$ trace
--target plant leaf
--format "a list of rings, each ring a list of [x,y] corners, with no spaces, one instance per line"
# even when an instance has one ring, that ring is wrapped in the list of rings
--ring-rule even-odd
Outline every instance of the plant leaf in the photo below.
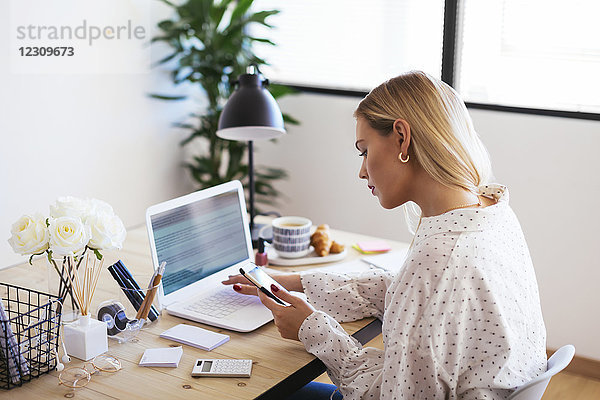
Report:
[[[183,100],[187,98],[187,96],[172,96],[156,94],[149,94],[149,97],[162,100],[175,101],[179,100]]]
[[[173,59],[179,55],[178,51],[173,53],[161,59],[160,60],[153,64],[153,67],[163,64]]]
[[[284,123],[294,125],[299,125],[300,123],[299,121],[292,117],[288,114],[284,113],[282,113],[282,118],[283,116]]]
[[[99,251],[98,249],[92,249],[95,255],[98,260],[102,260],[103,256],[102,255]]]
[[[276,44],[270,40],[265,38],[263,38],[249,37],[249,41],[250,40],[267,44],[275,46]]]
[[[265,20],[270,16],[278,14],[281,11],[277,10],[270,10],[268,11],[263,11],[257,12],[251,15],[246,18],[247,23],[252,22],[256,22],[269,27],[273,27],[270,25],[266,24]]]
[[[172,37],[170,36],[156,36],[151,39],[151,43],[153,43],[159,41],[168,41],[172,39]]]
[[[162,21],[161,21],[156,25],[160,28],[165,31],[170,29],[174,26],[174,22],[171,20],[164,20]]]
[[[159,0],[166,4],[174,8],[178,7],[174,5],[174,4],[167,0]]]
[[[196,129],[196,127],[190,124],[182,123],[173,123],[172,126],[174,127],[188,129]]]
[[[214,25],[214,29],[218,28],[222,20],[223,16],[232,0],[223,0],[220,4],[216,5],[211,8],[211,21]]]
[[[253,2],[253,0],[242,0],[238,1],[236,6],[233,11],[231,17],[231,21],[236,20],[243,16],[248,10],[251,6]]]
[[[300,92],[296,89],[292,87],[284,85],[271,83],[268,87],[269,92],[271,93],[273,97],[277,99],[277,98],[289,95],[299,94]]]

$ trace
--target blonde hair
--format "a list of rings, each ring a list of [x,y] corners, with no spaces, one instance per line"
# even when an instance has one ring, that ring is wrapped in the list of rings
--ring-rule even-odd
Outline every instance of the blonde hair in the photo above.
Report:
[[[415,160],[436,181],[450,188],[461,188],[478,195],[478,187],[489,182],[492,176],[491,165],[488,153],[475,130],[471,119],[464,103],[454,89],[443,82],[421,71],[412,71],[391,79],[374,88],[359,104],[354,113],[355,118],[364,118],[372,128],[386,136],[392,134],[394,121],[400,118],[408,122],[411,134],[411,160]]]

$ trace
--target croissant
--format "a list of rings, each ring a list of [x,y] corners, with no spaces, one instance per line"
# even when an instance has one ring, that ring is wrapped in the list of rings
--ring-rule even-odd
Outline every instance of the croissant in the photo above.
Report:
[[[314,247],[316,254],[322,257],[328,255],[332,244],[332,240],[330,236],[329,226],[325,224],[318,226],[316,230],[311,236],[311,240],[310,244]]]
[[[334,241],[333,241],[329,250],[329,251],[331,254],[335,254],[340,253],[344,251],[345,246]]]

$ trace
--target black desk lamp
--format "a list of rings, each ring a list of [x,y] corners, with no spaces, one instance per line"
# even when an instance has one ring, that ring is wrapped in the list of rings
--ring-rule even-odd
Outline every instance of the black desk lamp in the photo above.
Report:
[[[258,226],[255,230],[254,219],[255,215],[254,206],[254,191],[253,140],[276,138],[286,133],[282,115],[276,101],[266,88],[269,83],[257,70],[256,66],[249,66],[246,74],[239,75],[236,88],[224,107],[220,116],[216,135],[222,139],[241,141],[248,141],[248,146],[250,227],[253,243],[257,243],[258,237]]]

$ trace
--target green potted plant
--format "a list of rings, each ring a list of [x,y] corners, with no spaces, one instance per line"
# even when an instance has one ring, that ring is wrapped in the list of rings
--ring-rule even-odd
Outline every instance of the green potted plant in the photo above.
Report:
[[[261,66],[267,63],[253,52],[253,43],[258,42],[274,45],[269,39],[254,37],[247,31],[250,24],[260,24],[270,28],[267,18],[280,12],[276,10],[254,12],[250,10],[254,0],[188,0],[178,6],[167,0],[160,0],[174,9],[175,17],[157,23],[161,33],[153,38],[151,42],[165,42],[173,52],[156,63],[174,65],[171,76],[176,86],[184,82],[200,85],[209,103],[204,112],[191,114],[192,121],[176,122],[175,126],[189,130],[189,134],[182,145],[201,140],[208,144],[206,153],[194,155],[192,160],[184,165],[201,188],[208,187],[238,178],[246,185],[248,166],[244,157],[247,147],[245,142],[223,140],[216,136],[219,117],[223,106],[233,90],[233,82],[251,65]],[[281,193],[272,185],[274,181],[285,178],[288,174],[283,169],[258,166],[255,170],[255,184],[256,202],[271,205]],[[270,85],[269,90],[275,98],[294,92],[291,88],[280,85]],[[152,94],[154,98],[166,100],[180,100],[186,97]],[[284,114],[284,122],[297,125],[296,120]]]

